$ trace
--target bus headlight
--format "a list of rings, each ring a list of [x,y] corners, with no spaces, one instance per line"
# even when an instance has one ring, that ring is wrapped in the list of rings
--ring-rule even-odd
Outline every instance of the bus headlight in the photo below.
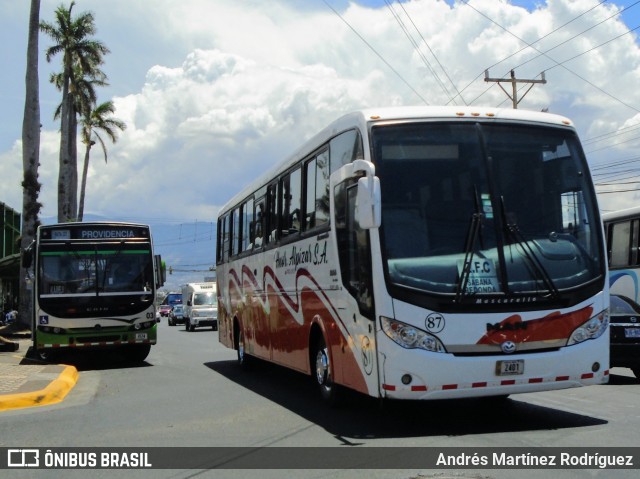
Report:
[[[580,343],[590,339],[595,339],[601,336],[606,330],[609,324],[609,310],[607,309],[594,316],[574,330],[569,339],[566,345],[571,345]]]
[[[433,352],[438,352],[445,353],[446,351],[442,343],[434,336],[414,326],[385,317],[381,317],[381,321],[382,329],[388,337],[401,346],[408,349],[421,349]]]

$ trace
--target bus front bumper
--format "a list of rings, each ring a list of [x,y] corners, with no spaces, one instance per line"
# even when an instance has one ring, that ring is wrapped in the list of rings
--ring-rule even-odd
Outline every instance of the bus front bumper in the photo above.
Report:
[[[609,378],[608,334],[598,339],[548,352],[494,356],[459,357],[446,353],[433,353],[422,350],[397,348],[395,344],[389,346],[394,350],[392,355],[381,353],[381,373],[380,396],[393,399],[407,399],[416,400],[495,396],[559,389],[607,383]],[[523,361],[520,374],[501,375],[497,372],[500,368],[499,361]]]
[[[35,336],[34,344],[36,349],[75,348],[84,348],[117,347],[126,345],[147,344],[156,344],[157,340],[157,325],[154,323],[151,327],[138,330],[131,330],[127,328],[115,328],[103,329],[99,331],[92,329],[66,330],[58,332],[54,332],[53,328],[46,328],[38,327]]]

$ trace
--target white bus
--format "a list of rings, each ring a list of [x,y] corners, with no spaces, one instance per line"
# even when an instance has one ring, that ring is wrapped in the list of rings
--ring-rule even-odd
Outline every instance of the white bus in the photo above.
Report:
[[[219,341],[236,350],[240,364],[258,357],[312,375],[325,399],[332,402],[344,386],[374,397],[402,399],[430,399],[494,396],[606,383],[609,372],[607,264],[600,217],[588,167],[574,128],[568,119],[544,113],[482,108],[411,107],[359,111],[335,121],[273,170],[235,196],[219,212],[217,258]]]
[[[155,303],[156,288],[164,283],[160,257],[153,254],[152,240],[149,226],[140,224],[86,222],[39,226],[32,248],[26,252],[25,263],[27,267],[34,265],[34,310],[32,334],[34,351],[44,359],[50,359],[56,352],[81,348],[119,348],[131,361],[144,361],[157,338]]]
[[[610,274],[610,287],[611,293],[628,297],[636,303],[640,302],[640,207],[633,207],[628,209],[602,214],[608,247]]]

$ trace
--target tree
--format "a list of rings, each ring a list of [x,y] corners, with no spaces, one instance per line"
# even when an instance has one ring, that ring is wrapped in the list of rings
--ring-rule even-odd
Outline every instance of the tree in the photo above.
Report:
[[[27,249],[35,238],[36,230],[39,224],[39,214],[42,204],[37,201],[41,185],[38,180],[38,175],[40,140],[40,116],[39,93],[38,58],[38,44],[40,0],[31,0],[29,23],[26,76],[25,81],[26,89],[22,133],[23,179],[23,198],[21,244],[21,250]],[[27,284],[27,268],[20,267],[20,289],[18,322],[27,327],[31,327],[31,320],[33,312],[32,296]]]
[[[107,163],[107,149],[104,141],[100,134],[102,132],[107,135],[114,144],[117,140],[117,130],[125,131],[127,125],[122,121],[116,118],[109,116],[116,112],[112,101],[108,101],[97,106],[84,114],[81,119],[82,135],[81,133],[82,141],[85,145],[85,153],[80,194],[79,208],[77,217],[78,221],[83,221],[85,196],[88,168],[91,148],[95,144],[94,137],[100,144],[104,154],[105,163]]]
[[[55,44],[46,50],[46,58],[49,63],[54,56],[61,52],[63,56],[62,91],[62,100],[60,112],[61,126],[61,136],[59,162],[58,191],[58,222],[74,221],[77,211],[77,150],[76,146],[77,122],[76,96],[78,89],[76,68],[82,72],[81,78],[85,76],[92,77],[92,71],[102,64],[103,55],[110,52],[101,42],[88,38],[96,32],[93,14],[86,12],[74,18],[71,11],[76,3],[72,1],[68,9],[61,5],[55,10],[56,24],[40,22],[40,30],[50,36]]]

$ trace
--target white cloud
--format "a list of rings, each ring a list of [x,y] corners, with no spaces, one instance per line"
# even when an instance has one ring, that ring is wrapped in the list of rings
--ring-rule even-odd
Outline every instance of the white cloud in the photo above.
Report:
[[[353,3],[339,13],[369,43],[369,47],[330,9],[293,1],[253,2],[193,0],[132,2],[117,0],[111,2],[78,2],[78,10],[94,10],[99,38],[113,50],[104,64],[112,85],[117,116],[128,124],[115,145],[108,144],[109,160],[106,166],[98,147],[92,153],[86,209],[112,217],[164,218],[212,221],[218,208],[240,188],[300,146],[303,141],[345,111],[363,107],[394,104],[447,103],[458,89],[466,101],[478,104],[510,106],[505,94],[497,86],[483,82],[483,70],[491,66],[491,76],[502,76],[515,66],[518,78],[534,78],[547,68],[547,86],[535,85],[520,107],[534,109],[546,108],[574,119],[584,139],[633,123],[638,112],[609,96],[618,96],[628,104],[640,109],[640,94],[635,89],[640,73],[640,52],[635,35],[628,35],[566,64],[575,74],[555,65],[553,59],[561,62],[625,32],[627,27],[617,18],[604,22],[580,38],[569,38],[609,17],[617,8],[608,2],[534,45],[543,52],[567,40],[566,44],[542,56],[527,48],[514,35],[532,43],[593,6],[593,0],[550,0],[530,12],[505,2],[475,0],[471,3],[486,16],[463,4],[432,0],[413,0],[393,8],[420,47],[421,55],[417,54],[388,8],[371,9]],[[57,126],[45,127],[41,154],[44,215],[55,215],[57,183]],[[21,152],[18,145],[0,154],[0,185],[5,203],[20,205]],[[635,143],[629,143],[592,154],[595,165],[632,153]],[[44,118],[50,118],[57,94],[41,73]],[[59,2],[43,0],[42,19],[49,18]],[[633,195],[626,195],[614,205],[633,201]],[[602,204],[615,204],[610,195],[605,196]],[[603,93],[582,78],[611,94]],[[422,38],[437,55],[433,57]],[[389,63],[402,79],[379,58]],[[509,60],[493,65],[516,52]]]

